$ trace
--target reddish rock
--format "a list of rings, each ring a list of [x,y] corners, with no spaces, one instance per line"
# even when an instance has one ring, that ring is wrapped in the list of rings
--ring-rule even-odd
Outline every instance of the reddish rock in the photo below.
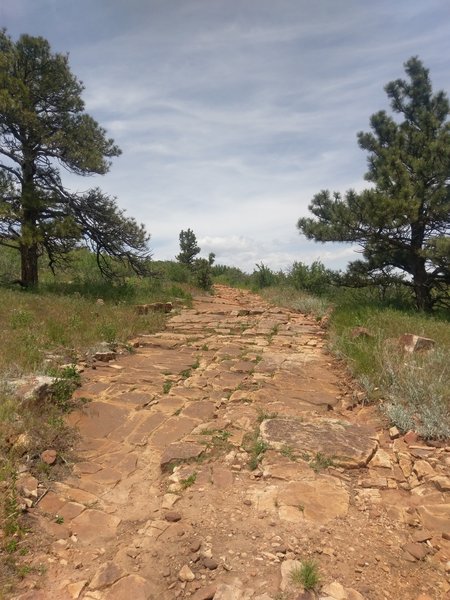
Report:
[[[165,520],[169,522],[176,522],[180,521],[182,517],[180,513],[173,511],[168,511],[164,516]]]
[[[57,454],[56,450],[52,449],[47,449],[41,453],[40,457],[43,462],[49,465],[53,465],[56,462]]]
[[[214,584],[212,584],[207,586],[196,591],[192,596],[192,600],[213,600],[215,596],[217,590],[217,586]]]
[[[110,588],[105,593],[104,600],[130,600],[131,597],[134,600],[148,600],[156,597],[154,586],[148,581],[138,575],[133,574],[122,578],[118,581]]]
[[[327,419],[309,422],[305,420],[287,417],[279,417],[263,421],[260,426],[261,436],[272,448],[280,450],[284,447],[288,446],[298,453],[307,453],[312,456],[319,453],[325,457],[331,457],[334,465],[349,468],[355,468],[365,466],[373,456],[378,446],[375,431],[370,428],[342,421]]]
[[[99,352],[95,353],[93,358],[98,361],[103,362],[108,362],[114,360],[116,357],[116,353],[112,351],[105,351],[103,352]]]
[[[121,519],[113,515],[107,514],[99,510],[93,509],[87,509],[74,519],[71,523],[74,532],[78,537],[80,543],[83,544],[102,543],[101,542],[115,537],[117,528],[120,523]]]
[[[94,576],[89,586],[92,590],[100,590],[110,586],[120,579],[126,574],[124,570],[119,566],[113,562],[107,562],[102,565],[97,571]]]
[[[218,561],[212,558],[205,558],[204,557],[203,562],[204,567],[210,570],[214,570],[218,568],[219,564]]]
[[[433,533],[427,530],[419,530],[414,533],[412,537],[414,542],[424,542],[432,538],[433,537]]]
[[[405,434],[403,438],[405,442],[405,443],[409,445],[417,443],[418,439],[418,434],[415,432],[410,430]]]
[[[412,353],[422,351],[427,351],[433,348],[435,344],[435,341],[431,339],[412,334],[405,334],[400,337],[398,341],[405,351]]]
[[[403,549],[411,555],[417,560],[423,560],[427,554],[426,547],[422,544],[414,542],[411,542],[404,545]]]
[[[161,458],[160,465],[162,470],[167,469],[172,464],[176,464],[180,462],[193,459],[199,457],[205,449],[205,447],[196,443],[180,442],[171,444],[166,448]]]

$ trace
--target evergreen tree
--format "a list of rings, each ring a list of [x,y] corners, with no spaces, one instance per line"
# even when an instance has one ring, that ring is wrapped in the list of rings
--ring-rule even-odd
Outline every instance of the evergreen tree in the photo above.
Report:
[[[179,235],[180,251],[176,258],[180,263],[185,264],[189,266],[193,265],[196,255],[200,253],[201,249],[198,247],[197,242],[196,236],[192,230],[188,228],[186,231],[182,230]]]
[[[412,287],[418,309],[429,310],[438,302],[448,303],[450,245],[449,241],[450,223],[450,104],[444,91],[433,94],[429,72],[416,56],[405,62],[405,70],[409,80],[398,79],[388,84],[385,88],[392,110],[400,119],[381,111],[371,117],[371,132],[358,134],[359,147],[368,152],[368,171],[365,178],[374,186],[359,193],[349,189],[344,195],[322,191],[314,196],[309,208],[315,218],[300,218],[297,227],[307,238],[322,242],[333,241],[355,242],[361,244],[364,260],[350,264],[350,272],[391,275],[398,281],[398,273],[405,273],[404,284]]]
[[[111,275],[113,271],[108,256],[112,256],[128,264],[137,272],[145,272],[143,259],[149,257],[147,245],[149,239],[143,227],[124,215],[114,200],[95,189],[83,194],[71,194],[63,186],[59,166],[77,175],[104,174],[109,170],[111,158],[120,155],[120,150],[92,117],[85,113],[81,95],[84,88],[70,70],[67,56],[52,53],[48,41],[40,37],[22,36],[14,43],[4,30],[0,32],[0,244],[17,249],[21,256],[22,283],[26,286],[38,284],[38,257],[46,252],[52,269],[63,261],[69,251],[78,245],[87,245],[96,253],[98,265],[105,275]]]

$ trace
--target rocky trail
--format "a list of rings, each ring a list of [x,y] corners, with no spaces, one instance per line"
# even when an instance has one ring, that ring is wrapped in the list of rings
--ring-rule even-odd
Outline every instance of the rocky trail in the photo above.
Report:
[[[80,433],[75,462],[68,478],[44,488],[24,473],[21,485],[35,488],[34,505],[28,510],[37,534],[35,565],[45,565],[45,574],[28,574],[14,598],[18,600],[167,600],[187,598],[194,600],[362,600],[439,600],[450,597],[449,573],[450,535],[450,447],[431,447],[410,434],[404,437],[388,431],[372,407],[357,403],[361,395],[340,366],[325,350],[325,332],[311,319],[289,309],[273,308],[249,292],[216,286],[214,295],[196,298],[192,309],[183,309],[170,318],[164,332],[139,337],[134,343],[136,352],[86,370],[78,396],[91,400],[69,417]],[[290,575],[306,558],[317,563],[321,580],[315,592],[305,592]]]

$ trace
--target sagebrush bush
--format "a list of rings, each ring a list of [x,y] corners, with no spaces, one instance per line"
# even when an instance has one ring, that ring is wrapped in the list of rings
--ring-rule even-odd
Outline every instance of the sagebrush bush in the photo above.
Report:
[[[381,353],[381,379],[383,387],[386,391],[386,400],[383,406],[383,410],[390,420],[402,431],[415,430],[425,439],[445,439],[450,438],[450,384],[448,360],[447,354],[441,349],[432,350],[425,354],[418,354],[399,353],[398,348],[385,347]]]

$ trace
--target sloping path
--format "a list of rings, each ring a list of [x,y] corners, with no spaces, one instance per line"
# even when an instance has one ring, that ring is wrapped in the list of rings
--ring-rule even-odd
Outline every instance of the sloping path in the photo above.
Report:
[[[325,349],[324,333],[312,319],[286,309],[272,308],[251,293],[216,285],[215,295],[197,298],[192,309],[185,309],[170,319],[165,332],[137,339],[135,353],[87,372],[78,395],[91,400],[70,418],[81,434],[72,476],[55,484],[32,511],[44,538],[35,563],[46,565],[46,576],[30,575],[23,584],[20,600],[169,600],[189,597],[195,600],[285,600],[316,597],[299,595],[302,589],[293,587],[289,573],[300,561],[310,557],[318,563],[322,577],[320,598],[434,600],[448,597],[450,518],[450,448],[433,448],[411,439],[391,440],[369,407],[355,406],[355,395],[342,371]]]

